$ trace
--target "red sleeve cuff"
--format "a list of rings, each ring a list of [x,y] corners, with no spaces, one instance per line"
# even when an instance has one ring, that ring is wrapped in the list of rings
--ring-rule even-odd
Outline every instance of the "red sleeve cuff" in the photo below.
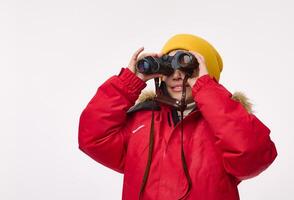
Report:
[[[202,88],[206,85],[214,84],[217,83],[216,79],[214,77],[210,77],[210,76],[211,75],[207,74],[205,75],[204,75],[197,79],[195,84],[194,85],[192,89],[193,94],[195,94]]]
[[[131,71],[127,68],[122,68],[118,76],[119,78],[122,82],[125,88],[129,94],[134,96],[134,98],[138,97],[141,92],[146,86],[147,85],[143,80],[138,77]]]

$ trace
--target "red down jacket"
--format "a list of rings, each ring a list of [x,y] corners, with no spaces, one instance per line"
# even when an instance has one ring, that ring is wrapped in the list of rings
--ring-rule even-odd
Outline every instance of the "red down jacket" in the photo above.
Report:
[[[192,183],[192,188],[187,199],[200,200],[235,200],[239,199],[237,186],[239,182],[257,175],[267,168],[273,161],[277,155],[276,148],[269,135],[271,131],[256,116],[248,112],[241,103],[232,99],[232,94],[214,79],[207,74],[198,79],[192,89],[192,93],[199,110],[194,111],[184,118],[183,122],[184,128],[184,136],[183,141],[185,156]],[[85,153],[98,162],[114,170],[124,174],[124,178],[122,200],[139,200],[139,192],[147,162],[149,141],[150,124],[152,111],[148,110],[141,110],[128,115],[127,111],[134,105],[141,91],[147,84],[127,69],[123,68],[118,76],[113,76],[100,86],[96,94],[91,100],[81,115],[79,127],[79,148]],[[180,137],[180,125],[170,126],[168,122],[168,115],[170,115],[170,107],[160,103],[160,110],[154,111],[154,146],[151,165],[147,183],[141,200],[169,200],[178,199],[183,196],[188,186],[181,162]]]

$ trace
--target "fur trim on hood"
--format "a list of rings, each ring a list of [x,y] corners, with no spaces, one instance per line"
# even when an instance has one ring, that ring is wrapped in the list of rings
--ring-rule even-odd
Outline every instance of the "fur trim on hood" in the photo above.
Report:
[[[243,106],[249,113],[253,113],[254,111],[252,109],[253,105],[244,93],[239,91],[237,91],[233,93],[231,98],[236,101],[239,101]],[[144,92],[143,90],[139,97],[137,101],[136,100],[136,104],[150,100],[154,100],[153,99],[155,95],[155,92],[151,90],[145,90]]]

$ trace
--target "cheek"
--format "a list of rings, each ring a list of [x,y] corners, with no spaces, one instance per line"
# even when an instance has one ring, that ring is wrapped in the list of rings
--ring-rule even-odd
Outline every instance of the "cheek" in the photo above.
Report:
[[[172,85],[171,81],[167,78],[166,79],[162,79],[162,82],[163,80],[168,89],[172,86]]]
[[[172,91],[173,90],[169,87],[167,87],[167,90],[169,94],[171,97],[179,100],[181,96],[181,93]]]
[[[167,76],[166,76],[162,76],[162,82],[163,80],[166,84],[167,86],[169,82],[169,80]]]

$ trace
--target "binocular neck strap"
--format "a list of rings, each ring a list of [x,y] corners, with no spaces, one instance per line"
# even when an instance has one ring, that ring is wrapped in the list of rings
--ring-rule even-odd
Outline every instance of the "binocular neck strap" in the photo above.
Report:
[[[183,108],[181,111],[184,111],[185,110],[187,106],[186,101],[186,84],[189,77],[187,74],[186,74],[183,81],[182,90],[181,104]]]
[[[183,81],[182,90],[182,96],[180,101],[176,99],[169,97],[166,96],[161,93],[163,92],[159,90],[159,82],[158,78],[155,79],[156,91],[156,95],[154,100],[160,102],[170,105],[181,111],[181,121],[180,119],[181,127],[181,133],[180,137],[181,141],[181,159],[184,172],[188,183],[188,187],[184,195],[179,199],[177,200],[184,200],[190,193],[192,186],[192,182],[188,169],[184,151],[183,132],[184,132],[183,121],[184,114],[183,113],[187,106],[186,101],[186,85],[187,81],[190,76],[186,74]],[[153,150],[153,143],[154,137],[153,133],[154,125],[153,123],[151,125],[150,140],[149,147],[148,162],[143,180],[142,188],[141,189],[140,193],[140,197],[143,192],[145,185],[147,181],[148,174],[150,169],[151,159],[152,150],[149,149],[152,148]],[[152,122],[153,122],[154,118],[154,110],[152,110]]]

